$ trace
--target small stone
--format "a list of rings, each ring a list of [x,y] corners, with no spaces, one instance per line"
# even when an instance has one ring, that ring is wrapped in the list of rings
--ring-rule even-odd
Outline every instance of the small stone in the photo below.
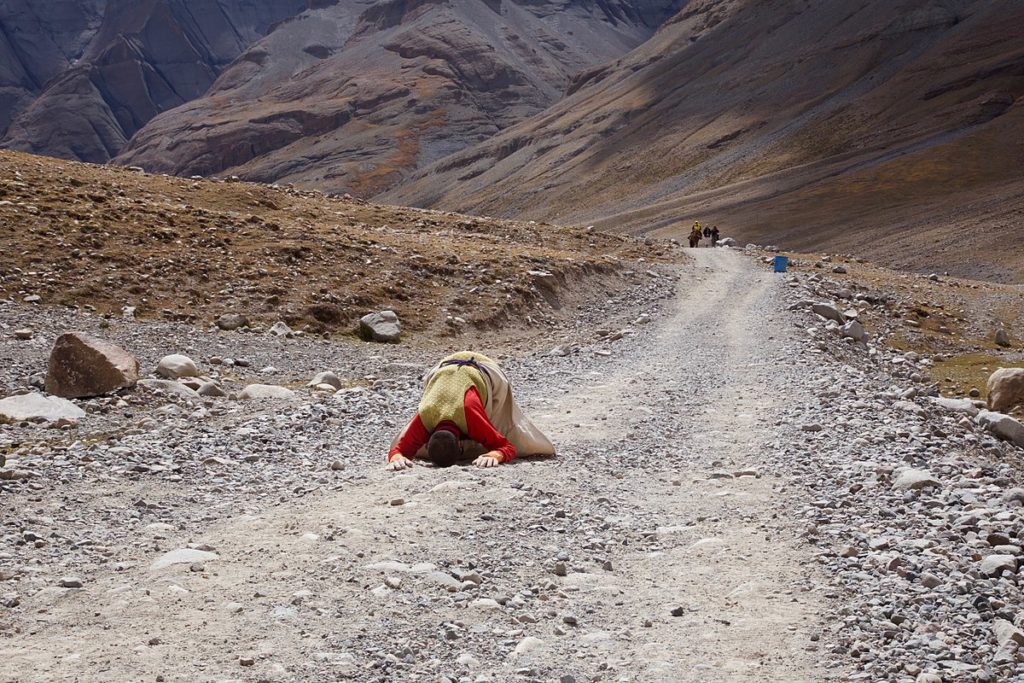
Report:
[[[578,625],[578,619],[575,615],[567,614],[562,617],[562,622],[568,625],[574,626]]]
[[[406,501],[402,498],[395,498],[390,501],[390,505],[394,507],[402,506],[405,505]]]
[[[61,579],[59,585],[64,588],[82,588],[85,582],[80,578],[76,576],[66,576]]]
[[[269,333],[278,337],[292,337],[294,333],[289,326],[282,321],[278,321],[270,328]]]
[[[1015,557],[1010,555],[994,554],[983,558],[980,565],[980,571],[987,576],[998,576],[1005,572],[1014,573],[1017,571],[1017,561]]]
[[[28,328],[22,328],[14,331],[13,334],[14,338],[20,340],[29,340],[33,338],[34,333],[32,329]]]
[[[940,487],[941,483],[932,474],[926,470],[916,469],[911,468],[902,471],[897,477],[893,484],[893,488],[899,490],[918,490],[926,488]]]
[[[554,566],[553,572],[556,576],[563,577],[567,576],[567,565],[563,562],[556,562]]]
[[[685,615],[686,611],[685,607],[676,607],[671,610],[670,614],[674,617],[681,617]]]
[[[388,310],[369,314],[360,319],[359,332],[362,340],[387,343],[398,343],[401,338],[401,326],[398,316],[394,311]]]
[[[317,387],[321,385],[327,385],[335,390],[339,390],[344,386],[339,376],[332,371],[326,371],[317,374],[308,384],[309,387]]]
[[[239,400],[287,400],[296,398],[295,392],[290,389],[282,386],[262,384],[249,384],[238,395]]]
[[[239,660],[239,664],[244,667],[249,667],[254,666],[255,662],[255,658],[251,656],[242,656]]]
[[[801,430],[804,432],[810,432],[812,433],[817,432],[821,432],[824,428],[819,424],[815,423],[811,423],[802,425]]]
[[[929,573],[923,573],[920,579],[921,584],[925,587],[931,589],[942,585],[941,579],[933,574]]]
[[[345,465],[340,460],[336,460],[331,464],[330,469],[333,471],[341,471],[345,469]]]
[[[222,330],[229,331],[233,331],[250,325],[248,318],[244,314],[230,313],[220,316],[216,321],[216,326]]]
[[[166,379],[178,379],[186,377],[198,377],[200,373],[194,361],[188,357],[180,354],[172,354],[162,358],[157,365],[156,372],[157,375]]]

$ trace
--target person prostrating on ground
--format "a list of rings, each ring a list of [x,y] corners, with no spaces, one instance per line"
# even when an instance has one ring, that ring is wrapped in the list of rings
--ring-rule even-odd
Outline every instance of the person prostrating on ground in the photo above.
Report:
[[[451,466],[463,457],[465,441],[475,442],[486,450],[472,462],[479,468],[493,467],[510,461],[518,455],[554,455],[554,446],[523,414],[514,401],[508,379],[496,363],[482,354],[470,352],[459,352],[446,357],[426,375],[424,392],[416,414],[393,443],[388,455],[388,469],[397,471],[412,467],[415,459],[428,460],[441,467]]]

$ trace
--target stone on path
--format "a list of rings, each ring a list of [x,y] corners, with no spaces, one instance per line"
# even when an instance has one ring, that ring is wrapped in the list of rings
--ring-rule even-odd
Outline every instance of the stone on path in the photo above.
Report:
[[[401,327],[397,314],[393,311],[388,310],[369,314],[360,319],[359,335],[366,341],[371,341],[387,343],[395,343],[401,340]]]
[[[1012,555],[994,554],[983,558],[979,568],[982,573],[987,576],[998,576],[1005,571],[1016,572],[1018,567],[1016,558]]]
[[[892,487],[899,490],[918,490],[931,487],[938,487],[942,484],[931,473],[926,470],[916,469],[911,468],[902,471],[897,477]]]
[[[175,379],[191,377],[198,377],[200,373],[197,366],[193,360],[186,356],[179,354],[171,354],[161,359],[158,364],[156,370],[156,374],[161,377],[168,379]]]
[[[238,394],[238,398],[242,400],[263,399],[285,400],[289,399],[293,399],[297,396],[294,391],[282,386],[262,384],[249,384]]]
[[[85,582],[80,578],[76,576],[67,576],[60,579],[59,585],[64,588],[82,588]]]
[[[65,398],[83,398],[103,395],[121,389],[135,386],[140,376],[139,363],[135,357],[119,346],[85,334],[74,332],[61,335],[56,341],[50,355],[45,387],[49,393]]]
[[[1001,347],[1011,347],[1011,342],[1008,334],[1004,328],[1001,327],[996,330],[994,340],[996,344]]]
[[[13,396],[0,400],[0,422],[7,421],[17,422],[28,421],[36,421],[55,422],[63,420],[75,421],[86,417],[86,413],[73,403],[63,398],[46,396],[38,393]]]
[[[216,553],[188,548],[184,548],[171,551],[164,554],[155,560],[151,565],[151,570],[160,570],[174,565],[200,563],[220,559]]]

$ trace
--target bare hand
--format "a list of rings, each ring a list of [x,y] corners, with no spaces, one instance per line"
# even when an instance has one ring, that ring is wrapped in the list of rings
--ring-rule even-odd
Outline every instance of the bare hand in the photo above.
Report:
[[[494,452],[490,452],[480,456],[473,461],[473,465],[479,468],[489,468],[498,466],[502,461],[501,455]]]
[[[386,469],[390,471],[400,471],[412,468],[414,464],[411,460],[401,455],[395,455],[387,465]]]

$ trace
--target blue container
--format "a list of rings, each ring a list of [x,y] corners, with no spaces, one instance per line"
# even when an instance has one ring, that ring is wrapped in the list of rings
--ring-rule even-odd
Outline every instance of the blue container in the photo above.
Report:
[[[787,256],[778,255],[774,257],[774,272],[779,273],[785,273],[787,270],[789,260]]]

